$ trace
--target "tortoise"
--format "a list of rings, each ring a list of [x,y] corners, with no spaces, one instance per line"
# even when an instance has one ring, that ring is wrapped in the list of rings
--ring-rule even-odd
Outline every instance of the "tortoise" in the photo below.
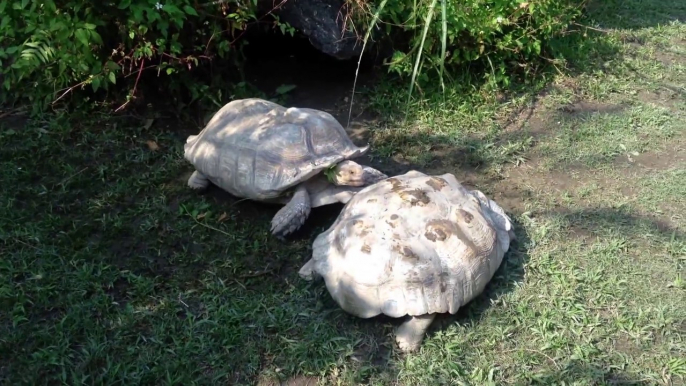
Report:
[[[373,168],[361,165],[351,160],[367,153],[370,146],[358,147],[353,143],[340,123],[330,113],[308,108],[286,108],[276,103],[258,98],[232,100],[217,111],[199,134],[189,136],[184,146],[184,158],[194,166],[195,170],[187,181],[189,187],[196,190],[202,190],[213,184],[237,197],[284,205],[271,220],[271,233],[280,238],[300,228],[309,216],[311,208],[338,202],[345,204],[358,191],[364,187],[386,178],[385,174]]]
[[[382,314],[395,318],[405,318],[396,331],[395,339],[401,351],[410,352],[419,348],[427,330],[437,314],[454,313],[481,293],[496,271],[515,236],[511,220],[501,207],[478,190],[469,190],[462,186],[452,174],[428,175],[414,170],[371,185],[358,192],[344,207],[338,217],[328,230],[318,235],[314,241],[311,259],[300,269],[299,274],[304,280],[323,279],[332,298],[346,312],[361,318],[370,318]]]

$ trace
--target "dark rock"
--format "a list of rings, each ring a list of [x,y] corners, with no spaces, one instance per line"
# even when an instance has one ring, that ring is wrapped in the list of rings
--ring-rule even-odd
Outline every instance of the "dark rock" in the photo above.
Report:
[[[260,9],[268,11],[274,9],[273,12],[280,20],[289,24],[307,37],[312,45],[318,50],[335,58],[344,60],[359,56],[362,50],[364,31],[361,31],[359,37],[349,29],[352,22],[349,18],[349,9],[344,0],[286,0],[282,5],[282,0],[262,0]],[[371,47],[371,38],[367,44],[367,48]]]

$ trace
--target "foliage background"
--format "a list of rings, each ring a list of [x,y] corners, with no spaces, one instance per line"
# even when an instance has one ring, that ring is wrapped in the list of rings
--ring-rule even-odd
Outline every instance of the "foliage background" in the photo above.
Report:
[[[141,93],[141,74],[158,77],[154,84],[161,93],[175,97],[187,95],[184,105],[211,97],[219,104],[230,95],[221,72],[227,69],[241,69],[239,50],[242,35],[250,26],[258,24],[292,34],[294,30],[271,14],[258,15],[258,0],[248,2],[233,0],[200,3],[194,0],[121,0],[104,2],[67,0],[0,0],[0,82],[3,90],[0,103],[30,103],[35,110],[42,110],[52,103],[118,100],[120,109]],[[474,63],[481,68],[480,75],[493,83],[508,86],[513,75],[529,75],[543,56],[548,61],[556,55],[549,42],[565,32],[581,11],[581,4],[570,0],[465,0],[461,1],[433,0],[346,0],[350,16],[346,27],[358,31],[361,39],[368,30],[375,31],[375,37],[390,37],[393,44],[393,55],[386,63],[390,71],[402,77],[412,74],[411,84],[425,85]]]

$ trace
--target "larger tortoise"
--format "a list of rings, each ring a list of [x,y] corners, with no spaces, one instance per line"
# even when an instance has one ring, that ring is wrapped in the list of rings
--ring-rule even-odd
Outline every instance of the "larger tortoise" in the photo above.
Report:
[[[369,318],[381,314],[396,318],[404,317],[409,318],[397,329],[396,340],[401,351],[413,351],[418,348],[428,328],[438,313],[455,314],[460,308],[481,293],[498,268],[515,235],[511,221],[500,206],[479,191],[465,189],[451,173],[433,176],[410,170],[407,174],[392,177],[368,187],[357,193],[345,206],[334,224],[314,240],[312,257],[300,270],[300,276],[307,280],[322,277],[331,296],[345,311],[361,318]]]
[[[184,147],[184,156],[196,169],[187,181],[192,189],[203,189],[212,183],[238,197],[286,205],[272,218],[272,233],[281,238],[301,227],[309,215],[311,208],[338,202],[345,203],[358,191],[364,187],[388,177],[376,169],[358,164],[350,160],[363,155],[369,150],[369,146],[359,147],[352,142],[345,130],[333,116],[325,112],[307,108],[286,108],[273,102],[255,98],[230,101],[218,111],[199,134],[189,136]]]

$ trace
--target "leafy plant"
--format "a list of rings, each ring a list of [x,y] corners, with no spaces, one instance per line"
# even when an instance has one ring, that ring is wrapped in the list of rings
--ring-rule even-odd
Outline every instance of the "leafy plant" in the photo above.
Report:
[[[0,102],[15,102],[26,99],[37,107],[58,101],[71,95],[73,91],[89,87],[94,93],[111,91],[114,85],[124,81],[128,87],[127,103],[135,97],[142,73],[154,72],[160,79],[159,84],[168,84],[170,88],[187,87],[196,100],[208,91],[180,73],[191,72],[216,57],[225,58],[233,51],[234,45],[249,21],[254,19],[255,2],[245,2],[234,0],[201,4],[190,0],[166,0],[163,4],[154,0],[117,0],[109,2],[62,0],[29,1],[25,0],[0,0],[0,68],[2,72],[1,86],[4,90],[0,97]]]
[[[438,81],[444,89],[444,76],[449,76],[450,70],[462,69],[465,64],[480,63],[486,71],[482,72],[489,82],[506,86],[510,83],[513,70],[529,72],[541,58],[548,59],[550,41],[566,32],[572,22],[580,15],[586,1],[562,0],[467,0],[457,1],[435,0],[348,0],[356,23],[370,26],[368,31],[377,24],[382,25],[384,34],[392,36],[396,48],[388,64],[389,71],[404,77],[410,76],[409,95],[416,86]],[[436,12],[440,12],[440,22],[436,21]],[[365,45],[369,38],[368,34],[364,37]]]

